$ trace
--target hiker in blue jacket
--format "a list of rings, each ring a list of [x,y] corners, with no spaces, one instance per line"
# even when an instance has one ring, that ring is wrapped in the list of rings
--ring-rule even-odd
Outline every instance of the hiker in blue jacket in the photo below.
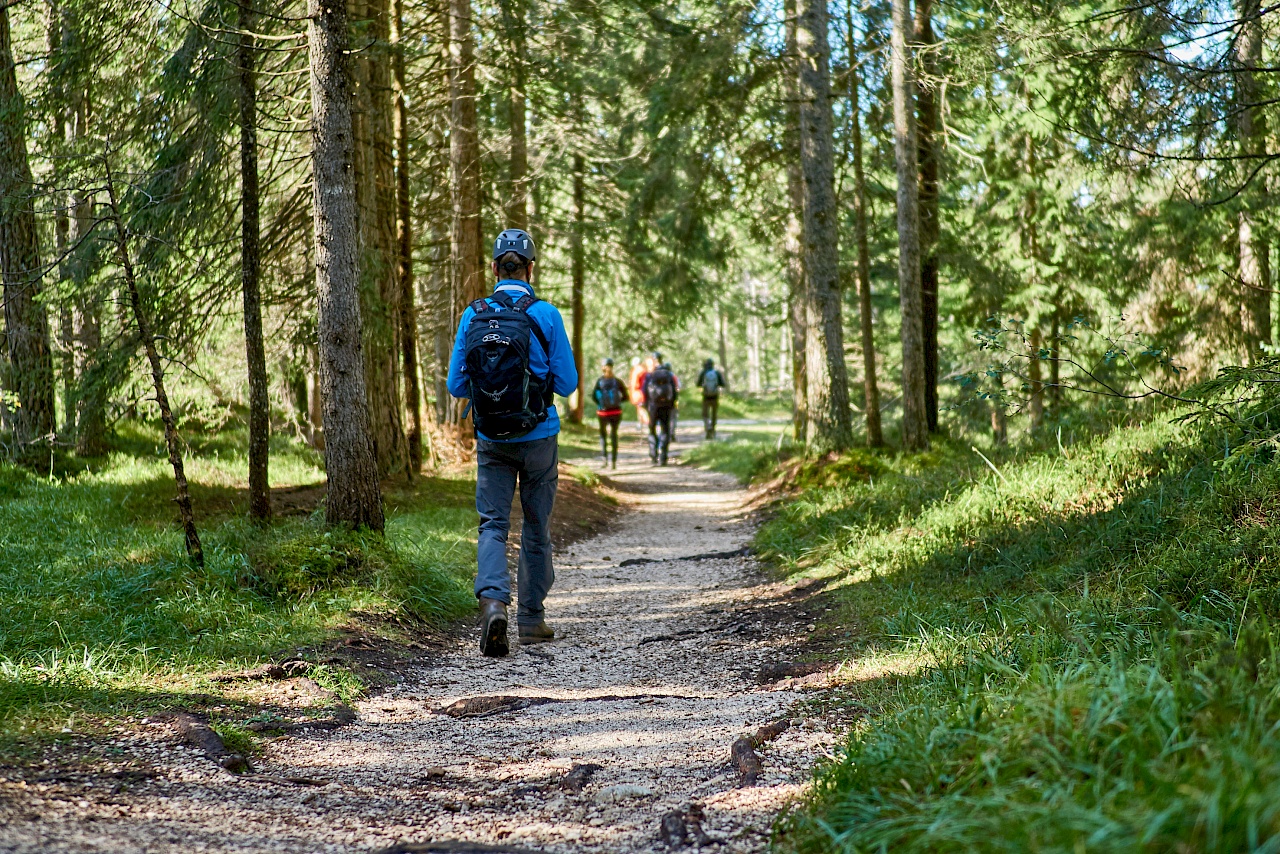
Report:
[[[461,315],[446,386],[453,397],[470,399],[476,426],[477,481],[476,506],[480,516],[475,591],[481,607],[481,652],[489,657],[508,654],[507,608],[512,598],[506,552],[512,501],[518,481],[523,518],[518,569],[518,635],[521,645],[552,640],[556,635],[544,620],[543,602],[554,580],[550,534],[550,522],[557,486],[559,418],[552,393],[568,396],[579,386],[575,360],[560,312],[552,304],[538,300],[529,282],[537,253],[532,237],[520,229],[506,229],[495,239],[492,268],[497,280],[492,296],[472,303]]]

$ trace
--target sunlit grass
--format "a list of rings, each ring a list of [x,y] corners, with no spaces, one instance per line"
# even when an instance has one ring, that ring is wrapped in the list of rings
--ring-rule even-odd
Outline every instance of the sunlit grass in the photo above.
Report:
[[[1280,609],[1280,544],[1271,520],[1280,494],[1280,471],[1265,453],[1230,470],[1220,463],[1221,445],[1159,413],[1140,424],[1125,418],[1093,437],[1081,430],[1072,442],[1046,434],[1039,443],[997,452],[939,440],[924,456],[853,452],[832,465],[806,463],[789,471],[800,491],[779,507],[756,541],[760,550],[788,572],[830,576],[850,662],[868,656],[887,672],[914,659],[925,666],[883,688],[876,667],[864,662],[839,694],[864,705],[871,717],[852,732],[845,751],[820,774],[812,797],[781,825],[780,848],[801,851],[952,850],[1268,850],[1280,837],[1280,739],[1273,724],[1280,713],[1280,682],[1272,621]]]
[[[45,731],[66,714],[152,708],[201,687],[210,672],[250,665],[281,650],[319,642],[357,612],[400,614],[435,623],[463,612],[473,601],[466,584],[475,563],[471,482],[431,479],[387,491],[388,536],[325,530],[318,514],[281,519],[264,529],[245,518],[245,454],[235,434],[193,438],[187,466],[207,563],[194,569],[186,558],[173,504],[172,472],[164,460],[151,457],[160,434],[150,427],[124,425],[118,450],[77,473],[51,477],[0,464],[0,666],[0,736]],[[277,488],[324,483],[315,452],[289,441],[273,441],[272,474]]]

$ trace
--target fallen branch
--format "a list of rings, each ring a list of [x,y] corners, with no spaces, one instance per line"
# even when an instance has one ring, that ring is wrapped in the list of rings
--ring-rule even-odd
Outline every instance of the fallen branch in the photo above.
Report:
[[[231,773],[239,774],[251,770],[246,758],[227,749],[221,737],[205,722],[194,715],[187,713],[176,713],[173,718],[180,736],[186,743],[203,751],[206,756]]]
[[[291,660],[280,663],[273,663],[265,664],[250,670],[229,674],[221,674],[211,677],[211,681],[221,683],[237,681],[271,681],[297,677],[305,675],[310,669],[312,665],[307,662],[299,660]]]
[[[317,787],[329,785],[330,780],[300,776],[285,776],[266,774],[248,774],[241,778],[250,781],[269,783],[277,785],[296,786],[310,786]]]
[[[743,547],[738,549],[727,551],[704,553],[674,558],[635,558],[623,560],[618,564],[620,568],[654,563],[671,562],[694,562],[708,560],[730,559],[749,556],[751,552],[750,547]]]
[[[528,697],[505,695],[494,695],[466,698],[435,710],[435,714],[441,714],[456,718],[480,718],[552,703],[597,702],[619,702],[631,700],[660,699],[699,699],[688,695],[674,694],[652,694],[618,695],[614,694],[571,698],[555,698],[542,696]]]
[[[345,726],[353,722],[356,718],[356,712],[347,705],[340,705],[335,708],[331,717],[293,722],[254,721],[247,725],[248,730],[259,733],[279,731],[289,733],[308,729],[331,730]]]

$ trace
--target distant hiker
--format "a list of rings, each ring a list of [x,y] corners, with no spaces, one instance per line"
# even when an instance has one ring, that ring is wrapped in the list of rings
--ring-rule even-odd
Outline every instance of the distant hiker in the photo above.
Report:
[[[628,387],[631,391],[631,400],[639,402],[643,400],[643,388],[644,378],[650,368],[638,357],[633,357],[628,382]],[[647,410],[641,405],[637,405],[637,428],[643,430],[647,423]]]
[[[675,378],[668,364],[663,363],[648,373],[645,380],[644,391],[644,402],[649,414],[649,442],[651,463],[667,466],[671,429],[671,417],[678,399],[678,390]]]
[[[592,396],[597,405],[597,413],[603,462],[606,467],[610,465],[610,449],[612,460],[612,468],[616,470],[618,439],[618,430],[622,415],[622,405],[629,400],[626,385],[614,375],[613,359],[606,359],[602,366],[602,376],[597,380]]]
[[[491,297],[474,301],[462,314],[450,363],[447,386],[454,398],[469,398],[475,424],[477,464],[476,506],[480,517],[475,592],[481,606],[481,652],[487,656],[505,656],[509,650],[507,635],[510,576],[506,554],[513,494],[519,482],[523,522],[518,568],[518,635],[521,645],[552,640],[555,632],[544,622],[543,602],[554,580],[550,534],[550,521],[557,488],[559,419],[552,394],[567,396],[577,388],[578,379],[571,347],[559,310],[537,298],[528,281],[537,256],[533,239],[521,229],[506,229],[494,241],[492,270],[498,279]]]
[[[678,425],[679,410],[678,397],[682,387],[680,379],[669,362],[663,362],[662,367],[671,372],[677,395],[677,404],[672,408],[669,429],[669,442],[675,442]]]
[[[705,439],[710,440],[714,439],[717,422],[720,390],[728,387],[722,374],[714,365],[714,361],[708,357],[704,363],[702,371],[699,375],[697,385],[702,389],[702,418],[704,425]]]

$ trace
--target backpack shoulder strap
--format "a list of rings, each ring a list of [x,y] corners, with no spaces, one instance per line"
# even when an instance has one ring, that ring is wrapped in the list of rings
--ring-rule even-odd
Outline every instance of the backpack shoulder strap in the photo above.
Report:
[[[529,315],[529,325],[532,332],[542,347],[545,355],[550,359],[550,344],[545,332],[535,318]],[[525,294],[511,304],[511,308],[527,315],[530,307],[540,300],[531,294]]]
[[[481,314],[490,311],[491,307],[486,299],[482,298],[471,302],[470,306],[475,314]]]

